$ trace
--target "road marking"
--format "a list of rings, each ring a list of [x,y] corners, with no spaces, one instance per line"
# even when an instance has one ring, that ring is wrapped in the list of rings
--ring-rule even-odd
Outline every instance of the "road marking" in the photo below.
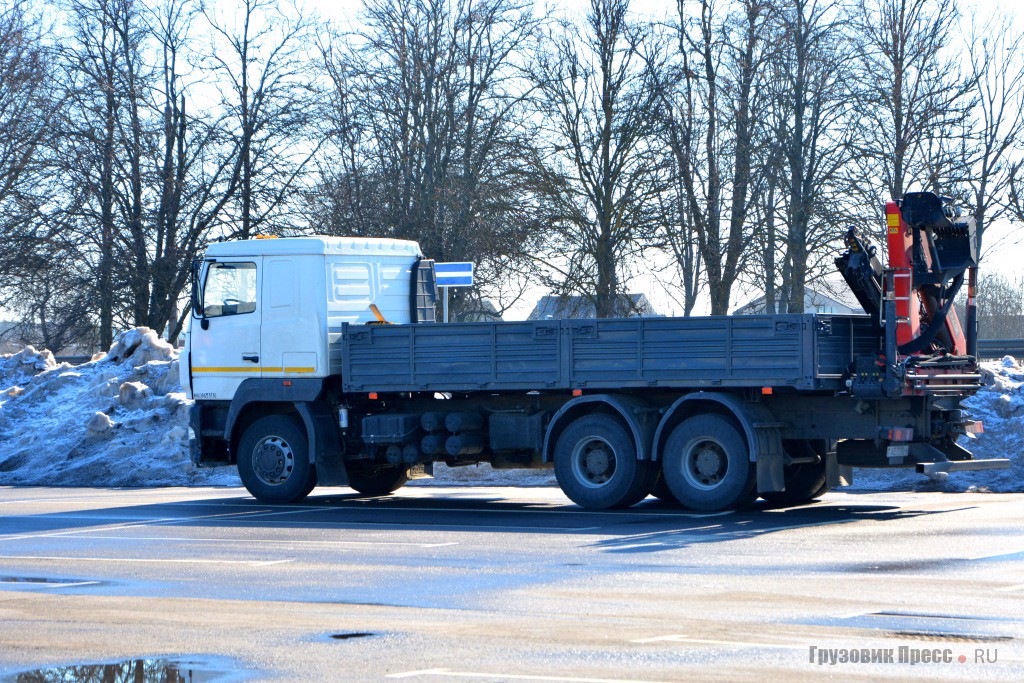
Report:
[[[426,543],[375,541],[327,541],[275,539],[245,539],[223,538],[172,537],[105,536],[96,535],[94,536],[78,536],[78,538],[105,540],[127,541],[131,542],[140,541],[208,542],[215,543],[235,543],[254,544],[258,543],[300,545],[328,546],[332,545],[351,546],[396,546],[426,548],[433,548],[460,545],[458,542]]]
[[[658,642],[667,642],[724,645],[731,646],[785,649],[804,649],[806,646],[802,644],[783,644],[745,641],[734,641],[692,638],[688,636],[680,634],[670,635],[631,640],[632,643],[643,644]]]
[[[1006,553],[1002,553],[995,555],[972,557],[967,559],[973,561],[1011,561],[1024,560],[1024,550],[1019,550]]]
[[[43,561],[57,561],[66,562],[70,561],[132,563],[157,563],[180,564],[212,564],[245,565],[259,567],[294,562],[295,558],[265,561],[243,560],[184,559],[134,558],[118,558],[55,556],[0,556],[0,560]]]
[[[556,527],[544,525],[529,526],[497,525],[490,525],[468,522],[461,524],[438,524],[425,522],[365,521],[346,520],[330,521],[282,521],[274,523],[279,526],[296,526],[308,528],[330,528],[334,529],[351,526],[391,527],[397,529],[450,529],[485,532],[497,530],[506,531],[534,531],[538,532],[559,531],[591,531],[606,528],[601,526],[575,527]],[[232,521],[232,525],[239,525],[249,524],[251,518],[240,518],[236,521]],[[251,523],[265,525],[266,521],[255,520]]]
[[[32,582],[28,581],[10,581],[2,580],[0,584],[7,585],[28,586],[34,588],[60,588],[75,587],[89,585],[99,585],[100,581],[85,581],[65,583]]]
[[[0,542],[8,540],[20,540],[36,538],[44,538],[88,533],[103,530],[114,530],[138,527],[171,525],[183,521],[196,521],[206,519],[243,516],[250,513],[220,513],[218,514],[205,515],[183,518],[155,518],[144,520],[138,520],[116,524],[101,524],[86,528],[34,534],[7,534],[0,537]],[[55,520],[70,520],[76,518],[61,516]],[[84,517],[83,519],[97,519],[90,517]],[[265,513],[265,510],[260,510],[259,513]]]
[[[1012,586],[994,589],[997,591],[1000,592],[1011,592],[1013,591],[1024,590],[1024,584],[1018,584]]]
[[[574,677],[566,677],[546,675],[536,675],[476,672],[461,672],[443,668],[430,669],[391,674],[386,675],[387,678],[410,678],[426,676],[454,677],[484,679],[539,681],[552,681],[562,683],[667,683],[655,681],[643,681],[632,679],[617,679]]]

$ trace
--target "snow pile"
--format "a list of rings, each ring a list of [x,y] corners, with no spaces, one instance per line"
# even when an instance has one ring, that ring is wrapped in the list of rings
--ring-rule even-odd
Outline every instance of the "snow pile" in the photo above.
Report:
[[[1024,369],[1014,357],[1006,356],[1000,361],[982,363],[983,387],[978,393],[963,402],[972,419],[983,421],[984,433],[974,438],[961,438],[960,445],[971,451],[976,459],[1007,458],[1011,459],[1011,468],[1001,470],[954,472],[945,477],[931,478],[918,474],[911,469],[855,469],[853,486],[849,490],[913,490],[1019,492],[1024,490]]]
[[[57,366],[53,355],[49,350],[37,351],[33,346],[27,346],[20,352],[9,355],[0,355],[0,390],[18,382],[23,382],[30,378],[47,370],[51,370]]]
[[[197,470],[189,462],[187,446],[187,415],[189,403],[179,385],[177,352],[148,328],[139,328],[123,333],[106,354],[80,366],[57,364],[49,351],[38,352],[31,347],[10,356],[0,357],[0,484],[75,486],[133,486],[238,484],[238,479],[231,469]]]

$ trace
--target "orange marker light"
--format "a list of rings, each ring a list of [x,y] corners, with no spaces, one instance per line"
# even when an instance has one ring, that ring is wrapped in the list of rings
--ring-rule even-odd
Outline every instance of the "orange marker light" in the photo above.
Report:
[[[371,400],[377,400],[378,398],[378,393],[376,392],[370,392],[367,397]]]
[[[289,387],[293,384],[291,380],[285,380],[282,382],[283,386]]]
[[[583,393],[582,389],[573,389],[572,392],[572,396],[574,397],[578,397],[583,395]]]
[[[772,395],[773,393],[773,388],[771,387],[762,387],[761,390],[761,394],[764,395]]]

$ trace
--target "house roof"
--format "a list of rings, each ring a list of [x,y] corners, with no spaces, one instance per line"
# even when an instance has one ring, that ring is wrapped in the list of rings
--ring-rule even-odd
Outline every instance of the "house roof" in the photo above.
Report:
[[[596,306],[591,298],[577,295],[567,296],[545,295],[538,301],[527,320],[596,318]],[[618,296],[615,307],[615,317],[660,317],[643,293],[623,293]]]
[[[856,313],[863,312],[863,308],[843,282],[842,288],[837,288],[835,283],[825,282],[821,289],[809,287],[805,288],[805,307],[816,307],[826,305],[830,305],[844,308]],[[733,315],[742,315],[763,309],[766,301],[766,295],[762,295],[733,310]]]

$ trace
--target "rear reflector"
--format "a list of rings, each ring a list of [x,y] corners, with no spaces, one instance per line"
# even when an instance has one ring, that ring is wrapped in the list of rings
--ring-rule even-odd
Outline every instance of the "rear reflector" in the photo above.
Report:
[[[889,441],[904,442],[913,440],[913,428],[909,427],[901,427],[899,428],[891,428],[886,431],[886,437]]]
[[[984,433],[984,429],[982,421],[968,421],[965,425],[965,432],[971,434],[975,434],[975,435]]]

